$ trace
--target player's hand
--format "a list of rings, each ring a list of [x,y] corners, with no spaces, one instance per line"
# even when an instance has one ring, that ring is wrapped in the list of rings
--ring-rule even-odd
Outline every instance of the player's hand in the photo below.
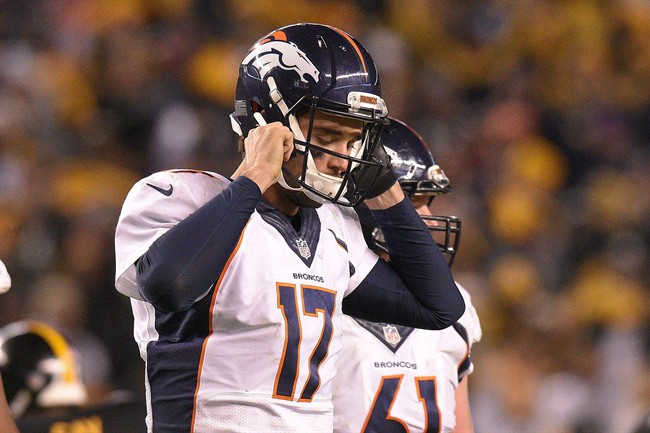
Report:
[[[251,130],[244,141],[245,155],[240,174],[245,176],[256,182],[263,193],[271,185],[276,182],[279,176],[283,162],[288,161],[293,151],[293,133],[278,121],[267,125],[260,114],[258,120],[260,126]]]
[[[352,183],[357,191],[365,194],[365,199],[366,205],[371,200],[381,196],[388,192],[395,195],[393,190],[397,191],[393,186],[398,185],[396,177],[393,171],[391,161],[382,144],[377,144],[372,156],[371,160],[377,163],[376,165],[361,165],[353,170],[350,175]],[[391,197],[391,202],[394,201]]]

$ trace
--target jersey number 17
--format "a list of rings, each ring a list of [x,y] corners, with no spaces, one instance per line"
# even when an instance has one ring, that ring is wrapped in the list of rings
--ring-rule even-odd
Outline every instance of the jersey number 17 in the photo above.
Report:
[[[312,351],[308,362],[309,374],[300,394],[298,401],[303,402],[311,401],[320,384],[319,368],[327,354],[333,331],[332,318],[336,303],[336,292],[321,287],[302,285],[298,288],[294,284],[278,283],[276,287],[278,303],[277,305],[283,315],[285,326],[285,337],[283,353],[278,368],[274,385],[273,398],[288,400],[294,399],[300,365],[300,353],[302,338],[301,316],[299,312],[298,301],[302,302],[303,316],[317,317],[322,312],[323,320],[320,337]]]

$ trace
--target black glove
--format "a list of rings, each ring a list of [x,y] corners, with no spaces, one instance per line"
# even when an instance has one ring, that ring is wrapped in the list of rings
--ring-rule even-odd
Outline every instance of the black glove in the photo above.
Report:
[[[393,186],[397,180],[392,168],[390,158],[382,145],[378,142],[369,160],[377,164],[362,164],[351,171],[348,189],[346,196],[350,202],[354,202],[354,200],[363,197],[364,200],[374,198],[385,192]]]

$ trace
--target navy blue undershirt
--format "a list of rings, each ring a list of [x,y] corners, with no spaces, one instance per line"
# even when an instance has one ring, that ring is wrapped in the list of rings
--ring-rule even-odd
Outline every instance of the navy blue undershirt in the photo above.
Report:
[[[344,298],[343,312],[364,319],[431,329],[442,329],[456,322],[464,311],[464,302],[454,282],[448,267],[423,222],[406,198],[400,203],[386,210],[372,212],[384,234],[391,257],[391,264],[380,260],[352,294]],[[219,194],[156,240],[142,257],[136,262],[138,287],[143,298],[163,311],[184,311],[205,294],[216,281],[238,241],[243,229],[262,198],[259,187],[250,179],[240,176]]]
[[[259,187],[250,179],[240,176],[220,193],[157,239],[136,263],[137,267],[136,278],[141,297],[165,312],[188,310],[196,300],[205,294],[217,280],[230,255],[234,249],[245,226],[262,197]]]
[[[367,320],[428,329],[443,329],[458,320],[465,310],[464,301],[453,279],[451,272],[425,224],[415,210],[409,199],[405,198],[400,203],[385,210],[372,210],[372,216],[384,235],[387,247],[390,253],[390,263],[380,259],[358,288],[343,299],[343,312],[349,315]],[[394,306],[388,310],[387,305]]]

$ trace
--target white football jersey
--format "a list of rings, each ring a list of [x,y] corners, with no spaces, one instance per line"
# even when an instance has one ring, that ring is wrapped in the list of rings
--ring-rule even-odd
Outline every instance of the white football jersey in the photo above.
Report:
[[[335,421],[334,431],[338,433],[419,432],[451,432],[455,425],[455,392],[460,379],[474,370],[469,355],[471,345],[482,337],[479,320],[468,293],[458,285],[466,304],[466,311],[457,324],[439,331],[424,330],[357,320],[347,315],[343,315],[343,348],[338,358],[338,371],[334,381],[333,394]]]
[[[333,427],[331,385],[341,344],[340,335],[342,298],[354,289],[376,263],[377,256],[366,247],[355,211],[328,204],[302,213],[302,225],[298,234],[280,213],[262,205],[252,215],[219,278],[210,290],[185,313],[163,313],[141,299],[136,286],[134,263],[157,238],[224,189],[231,181],[214,173],[179,170],[157,173],[137,183],[127,197],[116,229],[116,288],[133,299],[134,334],[147,368],[147,424],[150,432],[160,426],[177,431],[210,432],[331,432]]]

